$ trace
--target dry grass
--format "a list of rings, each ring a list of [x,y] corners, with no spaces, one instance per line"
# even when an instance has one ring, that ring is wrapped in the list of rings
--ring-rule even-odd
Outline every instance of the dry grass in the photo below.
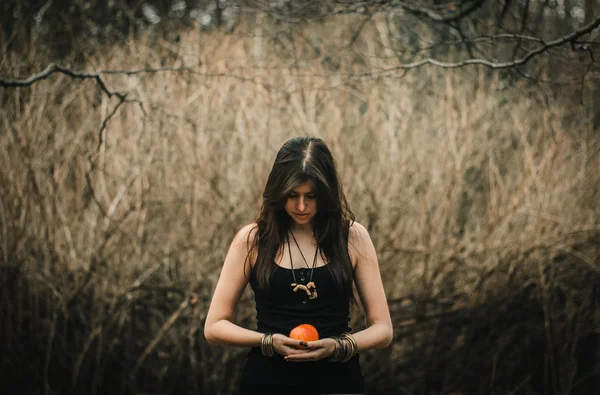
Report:
[[[335,70],[306,44],[295,43],[297,58],[289,56],[287,43],[237,35],[183,33],[178,45],[150,36],[119,46],[89,52],[80,67],[91,70],[135,68],[163,63],[192,65],[197,72],[163,73],[105,77],[108,85],[142,101],[145,112],[135,104],[120,105],[107,123],[103,142],[99,145],[100,126],[118,103],[102,94],[91,81],[78,82],[58,74],[27,89],[0,89],[0,248],[1,270],[0,329],[3,370],[24,373],[33,387],[46,382],[45,392],[130,392],[145,390],[180,393],[191,387],[212,394],[231,393],[243,351],[208,347],[202,336],[202,325],[223,257],[235,231],[255,216],[266,177],[278,148],[289,137],[301,134],[321,135],[335,152],[349,201],[359,221],[369,228],[378,252],[385,285],[398,336],[390,350],[366,354],[365,370],[374,390],[395,393],[429,393],[433,391],[517,391],[517,378],[533,394],[537,375],[546,387],[562,393],[576,393],[581,342],[597,333],[598,316],[589,316],[598,302],[598,275],[600,268],[600,140],[583,112],[573,119],[574,110],[546,100],[542,92],[522,82],[513,85],[483,70],[418,70],[401,77],[354,78],[344,73],[374,67],[381,50],[372,45],[377,30],[365,33],[360,45],[374,57],[360,66],[352,56],[341,56]],[[18,75],[45,62],[44,54],[25,49],[2,58],[1,75]],[[529,372],[520,372],[522,356],[513,342],[525,333],[541,337],[542,366],[533,361]],[[246,293],[236,320],[245,325],[253,325],[251,295]],[[464,375],[467,367],[481,369],[477,380]],[[331,38],[347,34],[342,30],[332,30]]]

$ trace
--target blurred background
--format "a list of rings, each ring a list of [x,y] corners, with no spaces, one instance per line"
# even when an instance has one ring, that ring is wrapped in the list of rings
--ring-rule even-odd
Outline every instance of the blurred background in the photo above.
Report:
[[[201,329],[228,245],[237,230],[257,216],[265,181],[279,146],[293,135],[321,136],[334,151],[349,202],[358,220],[368,228],[376,247],[396,333],[391,347],[361,355],[369,394],[459,395],[480,394],[597,394],[600,387],[600,153],[599,0],[316,1],[170,0],[2,0],[0,14],[0,393],[16,394],[233,394],[246,351],[207,345]],[[255,324],[252,293],[245,290],[235,321],[250,328]],[[357,307],[351,315],[355,331],[364,326],[362,312]]]

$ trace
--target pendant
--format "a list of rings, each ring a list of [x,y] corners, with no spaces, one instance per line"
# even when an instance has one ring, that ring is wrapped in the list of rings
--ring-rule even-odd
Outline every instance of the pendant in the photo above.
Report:
[[[315,283],[312,281],[305,285],[303,284],[292,283],[290,287],[293,287],[293,291],[296,292],[299,290],[302,290],[306,292],[310,300],[315,299],[318,297],[318,296]]]

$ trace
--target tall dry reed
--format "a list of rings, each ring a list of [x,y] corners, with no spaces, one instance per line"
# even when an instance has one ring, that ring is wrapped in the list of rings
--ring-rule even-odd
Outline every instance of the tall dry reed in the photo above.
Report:
[[[128,43],[87,51],[83,62],[73,57],[72,66],[79,69],[133,69],[145,65],[187,65],[194,71],[105,76],[106,84],[143,104],[125,103],[106,97],[93,81],[54,75],[27,88],[0,90],[0,242],[2,277],[0,307],[1,365],[12,382],[39,393],[232,393],[245,351],[208,346],[201,335],[204,319],[227,247],[236,230],[256,216],[265,180],[279,146],[291,136],[307,134],[323,137],[336,156],[349,202],[358,220],[369,229],[378,252],[384,283],[395,323],[396,339],[389,349],[364,354],[364,366],[371,393],[564,393],[577,393],[598,370],[598,362],[583,367],[582,345],[597,345],[600,214],[600,143],[591,121],[571,117],[574,110],[546,100],[545,92],[522,81],[514,85],[498,74],[475,68],[459,70],[421,69],[404,74],[360,76],[359,72],[385,66],[377,23],[358,40],[362,55],[344,53],[333,59],[314,52],[314,47],[282,33],[278,40],[244,35],[182,33],[178,44],[150,35]],[[2,58],[1,74],[19,75],[43,67],[48,57],[27,47]],[[245,292],[235,320],[246,327],[254,324],[251,293]],[[334,38],[348,33],[342,27],[320,26]],[[352,319],[358,329],[362,324],[359,312]]]

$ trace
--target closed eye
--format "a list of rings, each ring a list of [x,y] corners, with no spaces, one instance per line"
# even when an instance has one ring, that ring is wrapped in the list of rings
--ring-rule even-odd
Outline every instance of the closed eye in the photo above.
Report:
[[[309,199],[314,199],[317,197],[313,194],[308,194],[304,196],[306,197],[304,198]],[[289,195],[288,198],[293,199],[295,199],[299,197],[299,195]]]

